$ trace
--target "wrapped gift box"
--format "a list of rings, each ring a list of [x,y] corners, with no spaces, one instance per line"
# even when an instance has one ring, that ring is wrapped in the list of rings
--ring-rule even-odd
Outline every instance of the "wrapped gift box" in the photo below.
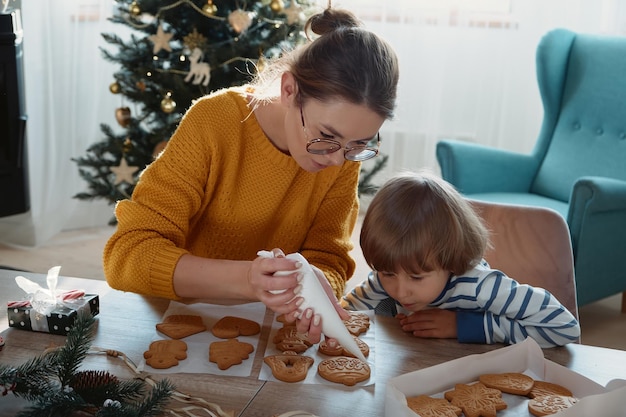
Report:
[[[565,386],[580,400],[570,408],[554,415],[573,417],[587,417],[592,415],[607,416],[624,416],[624,398],[626,394],[626,380],[614,379],[604,387],[575,372],[544,358],[542,350],[533,339],[529,338],[523,342],[486,353],[471,355],[390,379],[386,387],[385,408],[385,417],[418,417],[407,405],[406,398],[422,394],[442,398],[444,392],[453,389],[456,383],[470,384],[476,382],[481,374],[489,373],[522,372],[536,379],[552,382]],[[507,403],[507,408],[497,412],[498,417],[532,416],[528,411],[528,398],[503,393],[503,398]]]
[[[98,295],[92,294],[85,294],[82,298],[83,304],[79,307],[72,307],[77,304],[75,299],[72,303],[64,304],[58,304],[51,313],[45,315],[34,310],[30,304],[11,307],[7,307],[9,327],[25,330],[43,332],[60,335],[67,335],[75,320],[80,311],[90,312],[94,316],[99,313],[99,300]]]

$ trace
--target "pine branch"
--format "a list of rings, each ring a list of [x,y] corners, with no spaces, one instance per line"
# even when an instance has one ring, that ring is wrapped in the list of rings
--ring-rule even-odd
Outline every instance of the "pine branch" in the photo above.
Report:
[[[91,314],[80,312],[69,332],[64,346],[51,352],[45,353],[16,367],[0,365],[0,384],[5,387],[4,395],[11,393],[27,400],[31,403],[23,410],[18,413],[16,417],[63,417],[72,415],[76,412],[81,415],[108,417],[147,417],[161,415],[175,389],[171,383],[165,379],[155,384],[149,392],[145,392],[146,383],[141,380],[120,381],[113,375],[105,371],[78,370],[88,353],[95,329],[95,319]]]
[[[130,380],[126,381],[121,381],[115,389],[115,393],[114,397],[118,400],[131,400],[144,395],[144,391],[145,385],[143,381],[139,380]]]
[[[73,326],[68,333],[65,346],[58,351],[57,368],[57,375],[62,387],[68,386],[72,380],[73,376],[76,372],[87,355],[92,340],[95,335],[95,329],[92,327],[96,319],[89,313],[82,312],[78,314]]]
[[[18,396],[30,401],[55,389],[59,385],[53,381],[50,381],[50,377],[55,375],[56,367],[56,353],[50,353],[32,359],[17,367],[11,367],[4,365],[0,365],[0,385],[7,387],[13,387],[12,391],[14,395]]]
[[[158,381],[151,391],[146,397],[142,403],[137,403],[135,407],[138,416],[145,416],[147,417],[159,415],[161,409],[165,407],[174,390],[174,387],[169,380],[165,379]]]
[[[388,155],[379,154],[379,156],[374,160],[374,164],[371,169],[368,170],[362,167],[360,174],[359,183],[358,188],[359,196],[366,195],[372,195],[376,193],[379,187],[378,185],[372,184],[373,177],[381,170],[385,167],[388,159]]]

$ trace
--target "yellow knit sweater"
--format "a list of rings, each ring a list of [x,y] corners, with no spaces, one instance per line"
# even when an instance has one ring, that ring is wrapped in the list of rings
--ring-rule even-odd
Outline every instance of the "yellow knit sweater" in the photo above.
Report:
[[[195,102],[187,112],[163,153],[141,175],[131,199],[118,202],[116,208],[117,230],[107,243],[103,256],[104,270],[108,283],[116,289],[177,300],[173,285],[173,272],[180,257],[186,253],[209,258],[240,260],[253,260],[258,251],[279,247],[286,253],[298,252],[323,271],[339,298],[356,265],[348,253],[353,247],[350,238],[358,213],[357,187],[360,163],[349,162],[314,173],[306,172],[289,156],[276,149],[263,132],[247,104],[242,90],[234,88],[216,92]]]

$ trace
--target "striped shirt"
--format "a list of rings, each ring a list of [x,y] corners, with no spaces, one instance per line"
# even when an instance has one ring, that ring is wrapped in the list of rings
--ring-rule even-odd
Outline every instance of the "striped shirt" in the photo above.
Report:
[[[442,293],[430,303],[429,307],[456,311],[458,341],[464,343],[498,343],[515,344],[531,336],[542,348],[559,346],[578,341],[580,334],[580,327],[576,318],[551,294],[545,289],[519,283],[498,270],[491,269],[483,259],[478,265],[461,276],[452,275]],[[342,298],[341,306],[349,310],[376,310],[380,303],[387,302],[390,297],[384,290],[375,272],[370,272],[369,277]],[[400,312],[412,314],[405,310],[394,300],[393,307]]]

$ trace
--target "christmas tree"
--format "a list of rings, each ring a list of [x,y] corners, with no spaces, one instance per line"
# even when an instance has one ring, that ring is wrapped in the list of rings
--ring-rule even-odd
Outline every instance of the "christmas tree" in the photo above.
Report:
[[[247,83],[264,62],[307,40],[302,30],[309,14],[318,11],[315,0],[265,0],[261,1],[229,0],[117,0],[117,11],[109,20],[132,28],[133,33],[127,41],[114,34],[102,34],[107,43],[117,48],[116,53],[102,48],[104,58],[121,66],[109,88],[112,94],[121,94],[123,105],[114,111],[122,131],[102,123],[101,128],[105,138],[89,147],[85,156],[72,159],[79,165],[79,174],[88,184],[88,191],[79,193],[74,197],[82,200],[105,199],[111,204],[131,196],[139,173],[157,156],[176,128],[183,114],[195,99],[219,89]],[[383,155],[361,179],[358,192],[371,195],[377,188],[371,184],[372,175],[383,167],[387,159]],[[132,108],[124,104],[125,99],[132,104]]]

